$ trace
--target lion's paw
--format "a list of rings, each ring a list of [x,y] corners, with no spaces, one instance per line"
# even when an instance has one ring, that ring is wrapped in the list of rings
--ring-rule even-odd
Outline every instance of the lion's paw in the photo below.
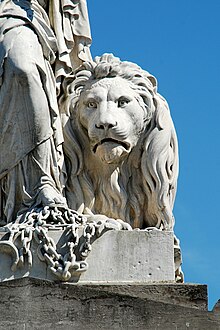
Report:
[[[118,230],[132,230],[132,227],[127,223],[120,219],[118,219],[108,218],[108,217],[104,215],[99,214],[97,215],[87,215],[87,223],[94,223],[95,227],[97,228],[96,233],[99,237],[105,229],[109,230],[107,229]]]

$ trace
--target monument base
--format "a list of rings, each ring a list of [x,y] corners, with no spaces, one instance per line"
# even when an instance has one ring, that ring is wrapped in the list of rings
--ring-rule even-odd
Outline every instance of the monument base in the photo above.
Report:
[[[175,282],[174,255],[174,239],[173,232],[167,232],[155,230],[149,231],[145,231],[135,230],[131,231],[119,230],[109,230],[101,236],[93,241],[91,245],[92,249],[85,261],[88,265],[88,269],[84,271],[75,271],[72,269],[71,277],[69,281],[75,283],[130,283]],[[0,231],[0,281],[12,280],[24,277],[30,277],[54,281],[60,279],[51,270],[50,265],[44,260],[40,260],[39,253],[44,246],[40,245],[33,239],[30,243],[29,249],[33,259],[31,268],[27,261],[23,263],[21,268],[19,264],[13,272],[11,268],[14,259],[12,245],[8,244],[5,238],[8,234]],[[52,238],[55,244],[54,250],[65,256],[65,249],[68,244],[68,241],[65,230],[48,230],[48,239]],[[17,242],[17,254],[25,250]],[[30,255],[25,254],[25,260]]]
[[[24,330],[48,330],[97,329],[115,330],[122,329],[131,330],[135,329],[179,330],[191,329],[196,330],[215,330],[220,329],[220,304],[216,304],[215,309],[211,312],[207,312],[207,289],[205,285],[189,284],[139,284],[127,285],[123,284],[113,285],[97,285],[62,283],[56,283],[30,278],[24,278],[11,281],[0,282],[0,330]]]

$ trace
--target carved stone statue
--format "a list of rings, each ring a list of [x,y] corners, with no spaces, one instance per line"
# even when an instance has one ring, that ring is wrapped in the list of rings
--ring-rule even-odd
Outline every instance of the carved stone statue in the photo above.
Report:
[[[63,137],[57,102],[57,97],[63,77],[67,75],[84,60],[90,60],[89,45],[91,41],[85,0],[74,1],[66,0],[60,1],[39,0],[0,0],[0,141],[1,150],[0,157],[0,214],[1,224],[9,223],[14,220],[18,214],[35,205],[67,204],[62,195],[62,187],[60,183],[60,171],[63,161],[62,147]]]
[[[94,240],[110,229],[131,231],[134,239],[139,240],[138,232],[131,228],[147,229],[139,235],[148,239],[152,238],[148,231],[154,230],[155,237],[165,237],[165,246],[170,247],[169,259],[162,251],[155,257],[156,262],[146,266],[139,279],[146,281],[151,279],[153,266],[155,273],[153,278],[163,280],[166,272],[166,263],[161,255],[169,262],[168,280],[174,280],[174,258],[177,281],[184,279],[180,270],[181,259],[178,241],[175,237],[172,245],[174,220],[172,210],[175,197],[178,172],[178,149],[175,131],[167,103],[157,92],[157,83],[155,78],[135,64],[121,61],[109,53],[92,60],[89,49],[91,41],[86,4],[86,0],[0,0],[0,214],[0,253],[12,256],[12,263],[5,272],[0,272],[0,281],[29,274],[39,276],[38,264],[43,270],[43,278],[49,276],[47,271],[60,280],[67,281],[75,276],[75,282],[88,268],[87,258]],[[147,263],[145,250],[141,261],[135,256],[127,270],[127,280],[136,262],[138,268]],[[162,259],[162,263],[158,266],[157,259]],[[145,277],[147,268],[149,278]],[[101,280],[107,280],[105,275]],[[37,262],[32,261],[36,256]],[[104,273],[109,274],[108,268]]]
[[[85,63],[77,70],[75,78],[69,86],[67,92],[71,94],[67,98],[64,111],[68,109],[63,115],[65,143],[64,148],[67,159],[67,173],[66,196],[70,207],[86,214],[103,214],[109,217],[122,219],[127,222],[134,228],[154,227],[167,230],[173,230],[174,220],[172,211],[176,190],[178,171],[178,155],[176,135],[168,106],[164,98],[157,93],[157,83],[155,78],[135,64],[128,62],[122,62],[112,55],[107,54],[96,58],[95,63]]]

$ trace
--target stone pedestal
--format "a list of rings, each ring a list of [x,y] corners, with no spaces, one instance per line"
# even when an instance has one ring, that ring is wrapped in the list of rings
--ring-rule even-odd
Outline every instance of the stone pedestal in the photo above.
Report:
[[[173,232],[149,231],[119,231],[111,230],[106,232],[100,237],[92,242],[92,250],[87,259],[89,265],[88,270],[77,275],[73,273],[70,282],[60,282],[45,263],[38,258],[39,246],[35,240],[31,241],[30,249],[33,256],[33,266],[29,269],[26,264],[15,272],[11,270],[14,255],[11,251],[10,242],[7,246],[5,234],[2,229],[0,240],[1,244],[0,263],[0,330],[57,330],[70,330],[74,329],[83,330],[93,330],[103,329],[107,330],[132,329],[183,330],[189,329],[196,330],[215,330],[220,329],[220,309],[218,303],[212,313],[207,311],[207,289],[205,285],[187,284],[174,284],[174,259]],[[56,244],[56,248],[60,253],[65,246],[66,237],[64,231],[58,231],[50,230],[48,234]]]
[[[92,243],[92,249],[87,259],[88,268],[85,272],[79,273],[72,273],[72,277],[70,281],[76,283],[140,283],[165,282],[174,282],[175,278],[174,263],[174,243],[173,232],[165,232],[154,230],[149,232],[145,231],[119,231],[111,230],[106,232]],[[31,244],[31,249],[33,257],[33,266],[29,269],[26,263],[23,268],[19,268],[14,272],[10,271],[13,260],[13,253],[10,254],[10,247],[8,247],[8,251],[4,250],[0,251],[0,281],[10,280],[23,277],[30,277],[49,280],[57,280],[57,277],[48,268],[46,263],[39,260],[37,253],[37,243],[33,240]],[[64,232],[51,230],[47,233],[56,242],[58,251],[62,247],[65,241]],[[1,233],[0,239],[4,241],[4,233]]]
[[[187,284],[139,284],[127,285],[120,283],[116,285],[92,284],[94,285],[82,284],[57,283],[28,278],[23,278],[12,281],[7,281],[0,283],[0,330],[70,330],[74,329],[83,330],[96,330],[100,329],[113,330],[177,330],[215,330],[220,329],[220,309],[218,303],[212,312],[207,312],[207,289],[205,285]]]
[[[195,330],[220,330],[219,305],[217,304],[213,312],[207,312],[207,289],[205,285],[183,284],[174,284],[173,232],[149,231],[117,231],[111,230],[106,232],[92,243],[92,250],[87,259],[89,266],[87,271],[77,275],[73,273],[70,282],[60,282],[47,266],[45,262],[40,261],[37,255],[38,246],[36,241],[32,241],[30,247],[33,257],[33,266],[29,269],[26,265],[12,273],[11,267],[13,255],[10,250],[10,244],[1,244],[0,263],[0,316],[0,330],[40,330],[105,329],[117,330],[122,329],[131,330],[135,329],[180,330],[190,329]],[[57,250],[62,251],[63,245],[66,239],[64,231],[56,231],[50,230],[48,235],[55,241]],[[6,236],[2,230],[0,242],[4,242]]]

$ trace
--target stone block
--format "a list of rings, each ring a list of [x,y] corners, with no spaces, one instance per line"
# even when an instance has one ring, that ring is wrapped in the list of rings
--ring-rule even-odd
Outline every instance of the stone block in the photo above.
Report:
[[[220,329],[220,322],[218,306],[211,312],[207,312],[207,286],[197,284],[174,284],[170,283],[164,284],[120,284],[116,285],[108,284],[84,284],[58,283],[28,278],[24,278],[12,281],[7,281],[0,283],[0,330],[70,330],[74,329],[83,330],[123,330],[188,330],[215,330]]]
[[[120,282],[135,283],[172,282],[175,280],[174,259],[173,232],[164,232],[155,230],[149,231],[125,231],[121,230],[119,231],[111,230],[106,232],[92,243],[92,250],[86,260],[89,266],[85,272],[79,273],[73,272],[70,281],[74,283],[116,283]],[[50,280],[57,280],[57,278],[47,266],[45,262],[39,260],[37,253],[37,246],[36,242],[32,241],[31,248],[33,259],[33,266],[29,269],[26,263],[23,268],[18,269],[14,272],[11,271],[13,255],[11,256],[6,251],[0,252],[0,282],[25,277],[29,277]],[[59,231],[49,230],[48,235],[53,238],[57,246],[61,248],[65,239],[63,231]],[[0,233],[0,240],[4,240],[4,233]]]

